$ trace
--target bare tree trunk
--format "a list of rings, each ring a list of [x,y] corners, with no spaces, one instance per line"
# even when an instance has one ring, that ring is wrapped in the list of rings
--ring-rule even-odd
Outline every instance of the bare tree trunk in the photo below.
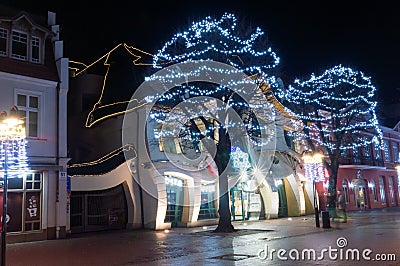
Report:
[[[231,222],[231,213],[229,205],[229,196],[228,181],[227,176],[222,174],[228,165],[229,161],[229,157],[231,148],[231,143],[229,138],[229,134],[220,126],[219,133],[219,140],[217,146],[217,150],[215,158],[215,162],[217,166],[218,170],[219,178],[219,189],[220,193],[219,202],[219,210],[218,208],[219,216],[219,222],[217,227],[214,232],[224,232],[228,233],[236,231]]]
[[[331,158],[331,173],[329,179],[328,193],[327,200],[327,205],[328,209],[335,209],[336,207],[337,181],[338,170],[339,166],[338,162],[338,158],[332,157]]]

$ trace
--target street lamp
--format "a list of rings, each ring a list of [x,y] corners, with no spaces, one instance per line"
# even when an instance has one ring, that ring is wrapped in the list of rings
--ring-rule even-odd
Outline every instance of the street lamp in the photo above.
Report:
[[[18,118],[18,110],[15,106],[11,108],[9,116],[5,111],[0,113],[0,138],[1,142],[0,151],[1,149],[0,158],[1,163],[0,167],[3,171],[2,175],[3,187],[3,201],[1,221],[1,265],[6,266],[6,244],[7,222],[7,200],[8,178],[10,173],[13,175],[20,175],[27,168],[26,161],[24,162],[25,158],[20,158],[23,160],[18,160],[20,153],[20,146],[25,144],[25,129],[23,125],[24,121]],[[13,159],[11,163],[9,161],[9,156]]]
[[[303,157],[302,156],[305,168],[305,175],[310,179],[312,179],[313,183],[313,194],[314,208],[316,227],[320,227],[319,214],[318,207],[318,203],[316,195],[316,180],[320,181],[323,177],[324,173],[323,174],[322,161],[323,155],[319,153],[316,153],[312,154],[304,154]]]

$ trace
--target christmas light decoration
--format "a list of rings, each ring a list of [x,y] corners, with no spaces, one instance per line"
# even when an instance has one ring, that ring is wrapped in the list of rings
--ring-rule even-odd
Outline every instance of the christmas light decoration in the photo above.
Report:
[[[113,48],[108,52],[88,65],[84,64],[85,63],[69,60],[70,65],[69,69],[73,71],[73,76],[77,77],[86,73],[92,68],[103,61],[103,65],[105,66],[105,75],[103,81],[103,87],[102,85],[100,96],[98,100],[92,108],[87,117],[85,127],[91,127],[99,122],[112,117],[125,114],[128,110],[126,110],[126,106],[131,105],[131,100],[136,102],[139,100],[134,99],[123,101],[118,101],[105,104],[105,101],[111,99],[104,99],[104,95],[111,66],[109,59],[113,52],[120,48],[127,52],[131,56],[133,57],[132,64],[137,67],[152,66],[152,63],[147,63],[148,59],[143,59],[144,56],[152,59],[153,55],[149,53],[132,46],[130,46],[125,43],[120,43]],[[142,107],[145,103],[141,105],[139,103],[136,108]],[[95,114],[95,112],[100,112],[100,115]]]
[[[206,128],[206,132],[190,132],[191,138],[201,139],[203,135],[209,136],[217,127],[234,128],[241,128],[253,133],[257,132],[250,140],[254,144],[260,146],[270,142],[271,138],[275,137],[271,124],[275,117],[275,111],[272,104],[265,100],[265,95],[261,93],[259,84],[263,83],[273,87],[278,85],[275,76],[269,74],[279,63],[279,57],[269,48],[258,49],[257,45],[264,33],[258,28],[251,34],[242,34],[237,28],[237,20],[233,14],[225,13],[219,20],[208,17],[201,21],[192,23],[188,30],[174,35],[154,56],[153,65],[155,69],[175,64],[196,61],[199,65],[189,70],[182,71],[182,65],[176,68],[169,68],[168,72],[156,73],[146,78],[147,82],[157,81],[174,89],[155,93],[146,97],[147,103],[153,103],[164,108],[154,108],[150,114],[150,118],[161,124],[175,123],[174,130],[187,131],[187,124],[181,122],[200,117],[207,117],[218,121],[219,115],[229,109],[233,110],[244,119],[238,120],[226,120],[221,123],[210,128]],[[220,85],[203,82],[187,82],[190,78],[205,76],[214,74],[221,77]],[[178,133],[167,130],[160,131],[157,135],[161,138],[177,137]],[[218,61],[234,67],[228,68],[221,64],[221,67],[210,66],[209,61]],[[176,108],[171,112],[174,107],[182,103],[193,108]],[[270,131],[261,138],[259,132],[266,132]],[[247,84],[253,84],[253,90],[249,90]],[[244,79],[245,74],[250,75]],[[236,78],[241,74],[241,79]],[[187,80],[183,85],[182,80]]]
[[[26,146],[27,144],[25,139],[10,139],[6,145],[0,145],[0,178],[4,178],[4,173],[5,163],[7,163],[8,170],[8,178],[15,178],[17,177],[22,178],[25,173],[29,170],[28,159],[26,151]],[[7,151],[7,162],[5,162],[5,155]]]
[[[353,70],[350,68],[339,65],[327,70],[319,76],[311,75],[310,79],[303,81],[297,79],[286,89],[280,87],[277,91],[277,95],[303,122],[304,130],[302,131],[301,138],[308,138],[312,140],[316,146],[323,147],[332,152],[336,149],[344,150],[348,149],[352,149],[372,143],[381,143],[382,135],[375,111],[377,103],[374,98],[376,89],[372,83],[370,77],[365,76],[363,72]]]
[[[266,49],[257,47],[264,34],[260,28],[256,28],[254,33],[249,36],[243,36],[237,26],[237,19],[233,14],[225,13],[219,20],[209,17],[201,21],[192,23],[188,30],[174,35],[154,56],[153,65],[156,68],[161,68],[161,66],[170,63],[183,62],[189,60],[214,60],[217,58],[224,58],[223,62],[242,70],[247,73],[256,74],[268,81],[268,72],[279,64],[280,59],[270,47]],[[273,86],[275,86],[275,82],[267,82]]]
[[[113,165],[109,162],[118,157],[129,159],[136,159],[137,155],[136,151],[133,145],[129,144],[125,144],[125,145],[105,155],[98,159],[93,161],[73,164],[67,165],[69,172],[69,177],[82,176],[87,176],[85,177],[93,176],[97,176],[94,174],[80,173],[82,169],[91,167],[98,168],[103,164],[108,164],[107,169],[99,174],[103,175],[110,172],[116,168],[110,168],[109,165]]]
[[[27,143],[26,140],[25,129],[23,126],[23,121],[15,117],[14,117],[17,112],[16,106],[11,109],[11,115],[7,116],[7,112],[2,112],[0,115],[0,138],[1,142],[0,149],[0,177],[3,178],[8,174],[8,178],[13,178],[18,177],[22,178],[25,173],[29,170],[28,159],[26,151],[26,147]]]

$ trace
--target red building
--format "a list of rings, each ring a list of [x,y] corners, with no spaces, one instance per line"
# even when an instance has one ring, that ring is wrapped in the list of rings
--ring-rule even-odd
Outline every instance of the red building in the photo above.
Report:
[[[343,189],[347,204],[347,210],[360,210],[395,206],[399,206],[400,202],[400,184],[396,166],[400,165],[399,158],[400,130],[400,121],[393,129],[388,127],[380,126],[383,136],[383,141],[382,146],[378,145],[371,145],[364,147],[343,152],[340,160],[340,164],[337,182],[337,189]],[[327,187],[327,183],[319,182],[317,188],[320,199],[320,208],[325,209],[326,203]]]

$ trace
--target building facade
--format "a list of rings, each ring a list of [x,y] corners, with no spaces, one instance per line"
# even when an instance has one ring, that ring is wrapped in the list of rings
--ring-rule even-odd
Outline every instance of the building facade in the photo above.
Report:
[[[71,233],[117,228],[150,228],[158,230],[179,226],[186,227],[218,223],[218,202],[219,196],[218,171],[210,156],[182,164],[177,163],[183,159],[182,147],[179,139],[163,141],[159,138],[160,124],[147,115],[151,105],[143,105],[127,113],[127,104],[134,91],[129,91],[132,87],[136,88],[141,84],[128,79],[140,68],[152,62],[152,56],[140,50],[121,43],[98,59],[89,64],[70,62],[71,72],[68,115],[70,162],[68,166],[68,175],[71,181]],[[312,182],[305,178],[301,165],[301,158],[292,141],[288,147],[286,132],[290,130],[290,121],[278,116],[275,125],[276,145],[266,150],[263,155],[239,145],[232,148],[232,170],[230,182],[230,201],[232,220],[253,220],[302,215],[313,212]],[[255,160],[260,157],[264,158],[269,171],[256,185],[253,180],[242,176],[238,179],[235,160]],[[129,141],[123,141],[124,133],[129,132]],[[275,100],[274,108],[283,110]],[[111,95],[114,90],[122,93],[118,95]],[[128,91],[126,98],[121,95]],[[128,80],[122,79],[127,74]]]
[[[348,210],[361,210],[386,207],[399,206],[400,192],[399,186],[400,184],[397,170],[396,168],[399,164],[399,152],[400,138],[399,123],[393,128],[380,126],[383,134],[383,145],[371,145],[357,149],[354,149],[343,153],[340,162],[337,185],[338,189],[343,189],[346,200]],[[326,185],[320,184],[319,189],[320,195],[326,195]]]
[[[11,106],[16,106],[23,120],[26,132],[28,164],[30,170],[21,176],[11,176],[8,180],[7,242],[15,242],[62,238],[67,235],[67,178],[66,174],[67,156],[66,122],[68,82],[68,59],[63,57],[63,41],[59,38],[60,26],[56,24],[56,13],[48,12],[47,17],[40,16],[0,5],[0,107],[7,112]]]
[[[71,183],[71,198],[70,229],[72,233],[118,228],[149,228],[158,230],[174,227],[188,227],[218,223],[218,211],[219,189],[218,170],[209,155],[197,160],[184,160],[191,153],[183,147],[180,138],[166,140],[159,137],[162,125],[149,116],[151,104],[144,104],[129,110],[132,95],[140,85],[143,77],[143,67],[152,64],[152,55],[125,44],[120,44],[90,64],[71,62],[68,124],[69,148],[72,158],[68,166],[68,177]],[[328,172],[321,170],[321,179],[316,182],[317,191],[313,190],[313,177],[306,173],[305,163],[301,157],[305,147],[293,140],[290,133],[296,126],[292,125],[292,116],[288,118],[284,107],[268,91],[264,93],[275,109],[276,117],[274,127],[276,146],[264,150],[264,155],[245,146],[233,144],[231,154],[229,193],[232,220],[254,220],[314,214],[314,199],[320,210],[325,210],[326,202]],[[384,133],[383,150],[372,146],[343,153],[339,164],[338,189],[344,189],[349,210],[394,206],[398,205],[399,191],[396,167],[398,159],[398,128],[392,129],[381,127]],[[253,178],[236,173],[242,168],[253,175],[251,167],[244,164],[262,158],[268,169],[257,184]]]

